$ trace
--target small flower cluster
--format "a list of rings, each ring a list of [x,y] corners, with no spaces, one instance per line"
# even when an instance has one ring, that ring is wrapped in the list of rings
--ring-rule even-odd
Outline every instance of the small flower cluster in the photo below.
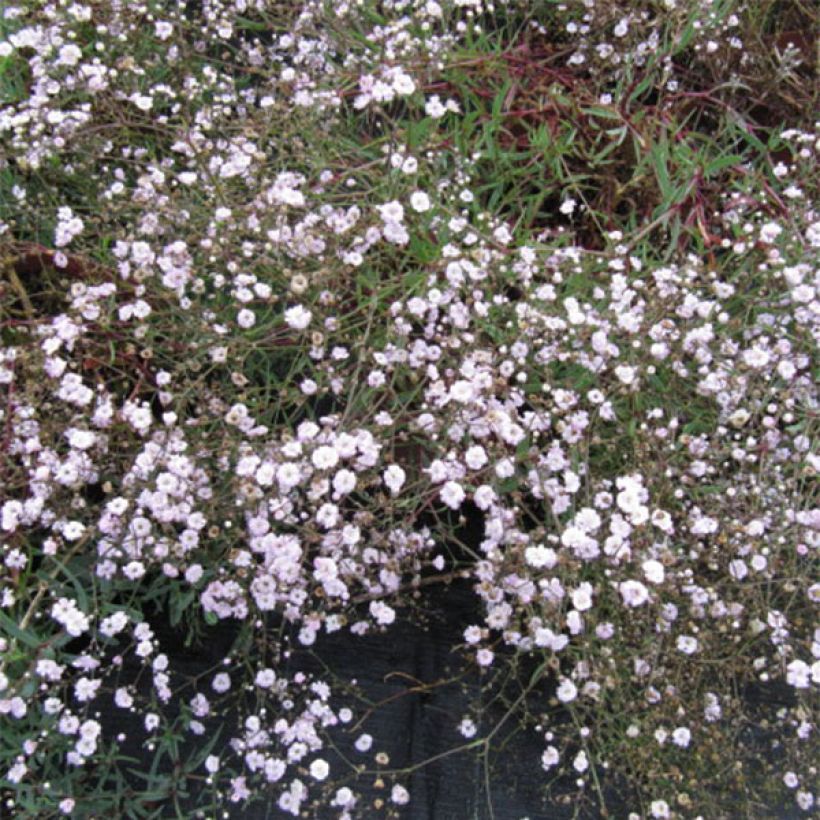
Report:
[[[815,809],[820,584],[816,583],[820,514],[811,491],[818,473],[816,351],[820,330],[820,213],[814,203],[820,131],[807,121],[773,133],[768,147],[734,110],[766,61],[753,50],[755,3],[667,0],[647,10],[628,3],[452,0],[270,4],[259,0],[204,0],[198,4],[83,2],[9,5],[0,21],[0,196],[11,205],[0,213],[0,713],[10,726],[0,745],[3,808],[19,815],[131,812],[106,784],[140,774],[139,811],[160,795],[189,816],[266,801],[290,815],[397,816],[412,797],[382,750],[366,765],[346,758],[381,748],[345,703],[355,681],[329,681],[299,666],[336,632],[358,653],[363,637],[412,618],[423,588],[459,580],[471,589],[475,609],[454,650],[499,704],[511,678],[521,684],[495,729],[476,713],[456,715],[451,728],[465,748],[485,754],[511,714],[543,744],[523,772],[576,785],[578,798],[603,801],[609,771],[652,818],[722,816],[728,794]],[[163,635],[162,622],[195,640],[234,630],[239,637],[216,668],[190,676]],[[536,142],[560,185],[529,198],[534,165],[514,166]],[[700,140],[674,118],[702,104],[722,124]],[[778,77],[799,93],[801,43],[778,57]],[[635,176],[605,186],[596,174],[611,163]],[[736,736],[748,734],[731,766],[713,766]],[[737,694],[755,686],[782,700],[750,704]],[[373,773],[383,796],[370,803],[363,781]],[[760,785],[742,778],[761,759]]]

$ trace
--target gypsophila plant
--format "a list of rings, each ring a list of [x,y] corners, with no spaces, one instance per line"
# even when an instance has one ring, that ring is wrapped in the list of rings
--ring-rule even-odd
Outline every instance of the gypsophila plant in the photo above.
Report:
[[[479,700],[440,724],[453,753],[477,757],[492,818],[494,774],[510,731],[537,738],[538,754],[515,761],[519,776],[542,783],[545,799],[585,817],[688,818],[806,816],[816,811],[820,607],[816,349],[820,324],[816,9],[801,0],[299,0],[13,0],[0,10],[0,810],[13,817],[242,817],[257,803],[276,816],[400,818],[414,799],[409,776],[428,762],[393,766],[371,725],[381,705],[320,660],[331,633],[366,665],[365,638],[422,619],[423,591],[462,583],[473,597],[473,619],[453,649],[461,665],[451,680],[479,675]],[[219,663],[192,668],[181,649],[222,641]],[[413,681],[408,694],[439,684]]]

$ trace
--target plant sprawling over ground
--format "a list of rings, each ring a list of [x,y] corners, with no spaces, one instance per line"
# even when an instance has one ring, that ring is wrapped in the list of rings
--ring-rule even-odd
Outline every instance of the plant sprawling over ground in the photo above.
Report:
[[[614,787],[633,818],[768,816],[815,811],[819,669],[816,345],[820,328],[818,157],[813,4],[770,0],[293,0],[12,0],[0,10],[0,779],[4,813],[17,816],[218,816],[263,801],[285,815],[355,817],[400,816],[413,793],[370,735],[354,686],[299,666],[333,632],[347,631],[351,647],[413,615],[423,588],[462,582],[475,594],[475,617],[456,650],[507,711],[492,725],[477,710],[443,721],[455,749],[489,759],[503,723],[541,738],[542,755],[516,766],[589,816],[603,816]],[[163,623],[196,643],[229,625],[235,638],[219,667],[188,675],[157,635]],[[465,520],[479,521],[479,538],[465,537]],[[361,791],[375,776],[381,799]]]

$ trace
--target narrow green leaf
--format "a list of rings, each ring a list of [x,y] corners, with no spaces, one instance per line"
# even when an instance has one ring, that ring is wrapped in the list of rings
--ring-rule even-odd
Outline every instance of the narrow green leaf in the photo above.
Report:
[[[668,161],[668,150],[665,141],[652,145],[650,152],[650,160],[664,200],[664,207],[668,207],[673,197],[673,189],[670,180],[667,163]]]
[[[5,632],[29,647],[33,648],[37,648],[42,644],[42,640],[33,633],[28,630],[21,629],[14,619],[11,618],[7,613],[0,611],[0,626]]]
[[[708,163],[704,168],[704,174],[706,177],[710,177],[714,175],[722,169],[737,165],[743,161],[743,159],[740,155],[734,154],[731,155],[719,157]]]

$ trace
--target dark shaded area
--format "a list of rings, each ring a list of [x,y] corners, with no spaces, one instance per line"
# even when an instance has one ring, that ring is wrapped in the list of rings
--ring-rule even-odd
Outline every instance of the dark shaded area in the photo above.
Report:
[[[412,799],[399,815],[408,820],[510,819],[555,820],[572,817],[575,806],[543,801],[539,762],[544,743],[534,731],[518,731],[513,719],[495,739],[487,778],[482,757],[473,749],[447,754],[467,742],[456,729],[462,718],[470,715],[478,727],[476,738],[486,735],[503,717],[507,708],[500,702],[474,711],[489,696],[481,691],[488,678],[474,665],[467,667],[452,647],[463,642],[463,630],[478,619],[477,600],[469,582],[460,580],[428,589],[420,603],[420,617],[401,618],[386,632],[357,638],[344,631],[321,637],[316,649],[323,663],[306,654],[294,653],[292,667],[326,676],[326,668],[341,680],[356,680],[367,698],[380,705],[368,715],[359,705],[352,725],[357,728],[343,736],[338,749],[351,761],[372,764],[374,752],[386,752],[390,759],[386,769],[401,769],[427,763],[399,781],[409,789]],[[374,818],[384,814],[372,804],[389,796],[390,781],[381,789],[373,785],[373,776],[360,778],[355,787],[362,795],[357,810],[366,817],[370,805]],[[374,736],[373,748],[366,756],[356,751],[353,742],[364,731]],[[260,806],[234,812],[235,817],[260,818],[281,816]],[[574,816],[596,817],[594,812]],[[363,714],[367,718],[356,726]]]
[[[572,773],[551,782],[551,799],[544,801],[545,776],[539,764],[545,745],[542,731],[520,724],[520,709],[508,716],[510,707],[536,673],[540,659],[534,656],[517,657],[513,676],[505,676],[503,660],[485,672],[453,647],[462,644],[465,627],[481,622],[481,606],[469,580],[459,579],[422,586],[415,610],[400,610],[395,623],[385,632],[356,637],[347,630],[321,635],[311,649],[299,648],[295,630],[290,631],[291,655],[275,665],[287,678],[301,670],[331,684],[334,706],[349,705],[355,717],[333,734],[338,753],[325,749],[333,774],[360,795],[355,816],[409,820],[555,820],[603,817],[591,791],[580,797]],[[240,630],[232,620],[202,629],[198,640],[190,644],[184,624],[171,628],[165,600],[157,600],[158,608],[147,617],[162,651],[169,655],[177,680],[207,675],[198,688],[211,696],[207,681],[232,649]],[[788,688],[757,686],[742,692],[751,722],[739,729],[737,739],[749,750],[758,748],[761,758],[772,755],[772,733],[755,724],[790,698]],[[548,723],[553,729],[570,718],[561,709],[547,706],[557,681],[547,672],[525,697],[529,712],[549,713]],[[139,718],[119,711],[108,727],[128,734],[121,751],[150,765],[150,758],[141,747],[143,735]],[[432,526],[454,526],[459,540],[476,550],[483,533],[483,514],[470,504],[461,522],[429,520]],[[610,816],[624,817],[639,804],[611,773],[602,785]],[[290,817],[275,806],[281,787],[271,786],[270,801],[227,807],[230,817],[255,819]],[[486,760],[478,747],[457,749],[470,743],[457,729],[464,716],[473,719],[477,729],[474,740],[495,733]],[[139,679],[138,690],[147,695],[151,678],[131,659],[122,671],[122,681]],[[339,810],[320,800],[303,806],[303,817],[337,818]],[[411,803],[397,812],[388,797],[394,781],[410,790]],[[238,728],[239,712],[228,713],[215,753]],[[467,550],[454,549],[448,557],[452,567],[469,564]],[[357,752],[354,741],[365,731],[374,738],[368,753]],[[184,758],[202,741],[189,735],[181,746]],[[785,809],[760,816],[790,818],[800,813]],[[348,682],[354,682],[362,699],[344,694]],[[345,760],[370,771],[357,777],[347,766]],[[190,806],[196,784],[181,782],[178,786],[189,793]],[[387,756],[378,776],[374,759],[378,752]],[[142,786],[134,769],[129,779],[136,794]],[[219,721],[206,720],[209,738]],[[169,778],[175,775],[171,761],[167,761]],[[412,770],[393,779],[390,772]],[[166,811],[159,803],[144,807]],[[169,804],[165,816],[177,816]]]
[[[381,787],[372,773],[346,782],[360,795],[355,816],[385,817],[388,805],[391,785],[398,781],[409,789],[412,801],[398,813],[403,820],[490,820],[556,820],[599,817],[592,801],[580,811],[570,796],[574,789],[573,781],[553,783],[553,800],[543,802],[544,779],[538,762],[545,746],[540,733],[520,727],[512,716],[494,737],[486,771],[483,758],[475,748],[452,753],[454,749],[469,742],[456,729],[464,716],[472,717],[477,727],[476,738],[485,737],[502,719],[532,669],[525,661],[517,677],[502,684],[503,698],[490,700],[499,690],[487,691],[488,676],[451,649],[463,641],[463,629],[478,620],[477,599],[468,580],[427,587],[411,620],[402,612],[388,631],[357,637],[344,630],[318,638],[314,653],[297,649],[280,667],[288,677],[300,669],[332,684],[335,704],[344,682],[353,680],[372,706],[349,699],[355,717],[347,729],[334,734],[339,752],[352,762],[374,768],[374,754],[384,751],[389,757]],[[169,627],[167,615],[158,610],[148,618],[161,651],[169,655],[176,679],[193,678],[215,668],[231,650],[238,633],[228,621],[210,629],[195,646],[185,646],[185,629]],[[119,711],[110,714],[107,730],[126,733],[121,752],[150,763],[142,747],[141,716]],[[289,817],[274,802],[280,790],[272,786],[270,802],[228,807],[231,817],[255,819]],[[133,659],[126,661],[120,675],[121,683],[138,680],[137,688],[145,695],[150,687],[150,677]],[[545,702],[554,681],[547,675],[532,694],[533,700]],[[358,753],[353,744],[364,731],[373,736],[373,746],[367,754]],[[339,809],[316,810],[306,805],[307,817],[337,817]],[[334,772],[345,771],[343,762],[328,749],[326,755]],[[183,757],[201,741],[189,735],[182,747]],[[416,766],[413,773],[392,779],[388,772]],[[133,770],[129,780],[135,794],[144,786]],[[229,719],[221,734],[227,739],[236,725]],[[148,802],[143,807],[154,811],[162,806]],[[170,803],[164,816],[176,816]],[[175,776],[169,761],[167,776]],[[618,811],[625,807],[613,798]],[[193,786],[180,782],[182,791]]]
[[[535,658],[522,658],[512,679],[495,679],[490,691],[489,675],[451,649],[463,641],[463,628],[479,620],[478,601],[468,580],[427,586],[412,617],[404,610],[388,631],[357,637],[344,630],[320,637],[312,651],[296,650],[280,666],[288,677],[300,669],[332,684],[336,705],[345,681],[353,680],[370,705],[349,698],[354,721],[333,736],[340,754],[355,765],[365,764],[372,773],[345,781],[360,795],[355,816],[383,818],[388,807],[402,820],[560,820],[601,818],[594,795],[588,792],[581,804],[571,775],[553,781],[550,801],[543,800],[545,778],[538,762],[545,745],[541,734],[510,716],[494,736],[487,764],[475,748],[453,753],[454,749],[469,742],[456,729],[463,716],[471,716],[478,728],[476,738],[485,737],[503,720],[509,706],[536,668]],[[176,672],[193,678],[218,665],[233,647],[238,631],[229,621],[210,629],[196,646],[185,647],[185,630],[169,628],[165,614],[158,611],[149,620],[162,650],[170,656]],[[752,721],[789,700],[790,693],[782,687],[751,687],[743,693]],[[231,817],[253,820],[290,817],[275,806],[279,789],[272,786],[270,802],[228,807]],[[603,782],[609,816],[624,817],[637,805],[619,782]],[[123,745],[123,752],[146,760],[137,740],[143,735],[134,716],[118,713],[114,728],[136,739]],[[751,723],[743,727],[738,740],[770,756],[772,734]],[[530,708],[543,710],[556,681],[546,674],[528,696]],[[388,798],[393,781],[409,788],[412,801],[397,813]],[[303,816],[321,818],[337,817],[339,810],[304,805]],[[373,746],[366,755],[356,751],[354,741],[364,732],[373,736]],[[373,771],[376,752],[388,755],[381,784]],[[329,749],[325,752],[333,772],[343,773],[346,764]],[[789,818],[801,815],[795,808],[784,808],[759,816]],[[551,726],[568,718],[559,710],[550,710]],[[138,673],[137,664],[129,663],[123,671],[123,679]],[[393,780],[390,771],[419,767]],[[229,718],[221,736],[227,739],[234,728]],[[201,741],[190,737],[183,745],[193,747]],[[165,816],[177,816],[169,804]],[[146,676],[139,688],[150,685]]]

